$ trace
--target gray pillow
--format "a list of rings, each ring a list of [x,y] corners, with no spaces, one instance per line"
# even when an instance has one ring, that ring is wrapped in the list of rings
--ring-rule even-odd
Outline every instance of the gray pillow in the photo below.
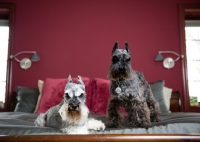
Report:
[[[30,88],[22,86],[18,86],[17,89],[17,101],[18,101],[15,108],[14,112],[24,112],[33,113],[35,109],[37,102],[39,94],[39,89],[34,88]]]
[[[151,83],[148,84],[150,85],[154,98],[156,99],[159,104],[160,108],[160,112],[163,113],[169,113],[170,111],[168,109],[166,104],[164,100],[163,90],[164,84],[165,83],[164,80],[158,80],[158,81]]]

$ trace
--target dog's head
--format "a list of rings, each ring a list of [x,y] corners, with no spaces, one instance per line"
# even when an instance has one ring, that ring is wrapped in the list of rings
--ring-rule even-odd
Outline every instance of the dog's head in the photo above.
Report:
[[[79,108],[79,104],[84,103],[85,103],[86,98],[85,85],[81,78],[81,76],[78,76],[78,80],[77,83],[73,83],[73,81],[71,75],[69,75],[68,79],[68,83],[66,85],[64,92],[64,97],[65,103],[67,103],[69,107],[68,106],[69,111],[75,111]]]
[[[63,119],[65,120],[67,119],[71,121],[75,121],[80,118],[82,114],[81,113],[84,106],[85,108],[86,94],[85,89],[85,85],[81,78],[81,76],[78,76],[78,80],[77,83],[73,83],[73,81],[71,75],[69,75],[68,79],[68,83],[67,83],[65,88],[64,91],[64,104],[61,110],[59,111]]]
[[[112,52],[112,62],[110,66],[110,69],[108,74],[108,78],[113,80],[124,79],[131,79],[132,77],[132,72],[131,61],[131,57],[128,45],[128,43],[125,43],[125,45],[124,49],[119,49],[118,44],[118,42],[117,41],[114,45]]]

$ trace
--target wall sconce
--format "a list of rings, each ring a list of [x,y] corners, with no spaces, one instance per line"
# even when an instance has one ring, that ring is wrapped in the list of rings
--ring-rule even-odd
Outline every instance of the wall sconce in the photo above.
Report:
[[[155,59],[155,61],[163,61],[163,66],[168,69],[170,69],[174,67],[175,66],[175,62],[182,58],[184,58],[184,55],[181,55],[175,52],[171,51],[159,51]],[[164,59],[164,58],[161,53],[170,53],[174,54],[178,56],[175,60],[170,57],[168,57]]]
[[[36,53],[36,51],[23,51],[18,53],[14,55],[9,56],[11,57],[9,58],[14,59],[21,64],[20,65],[21,68],[26,70],[27,69],[31,67],[32,61],[39,61],[40,59],[40,58]],[[25,54],[23,53],[32,53],[33,54],[31,58],[30,59],[28,58],[24,58],[21,60],[20,60],[15,57],[21,54]]]

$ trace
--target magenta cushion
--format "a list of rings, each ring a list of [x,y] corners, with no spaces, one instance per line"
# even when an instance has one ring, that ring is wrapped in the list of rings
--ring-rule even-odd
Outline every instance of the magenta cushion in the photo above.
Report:
[[[94,78],[93,82],[92,80],[93,89],[93,93],[91,97],[91,102],[92,108],[90,112],[100,114],[106,114],[107,107],[109,100],[111,97],[110,91],[109,90],[110,84],[110,80],[99,78]],[[126,114],[126,112],[124,108],[120,107],[121,112],[124,114]]]
[[[64,93],[64,89],[66,84],[68,80],[67,78],[59,79],[50,78],[46,78],[44,82],[43,91],[42,89],[42,94],[37,111],[34,113],[42,113],[46,112],[49,108],[56,105],[60,103],[63,98]],[[91,88],[92,90],[91,82],[90,78],[84,77],[82,77],[83,82],[85,83],[87,97],[86,95],[86,104],[88,107],[90,111],[91,108]],[[77,82],[77,78],[73,78],[74,83],[76,83]]]
[[[108,101],[111,95],[110,94],[109,90],[110,80],[103,79],[99,78],[94,78],[92,82],[93,88],[93,92],[91,100],[91,103],[92,107],[91,112],[101,114],[105,114],[106,112]]]

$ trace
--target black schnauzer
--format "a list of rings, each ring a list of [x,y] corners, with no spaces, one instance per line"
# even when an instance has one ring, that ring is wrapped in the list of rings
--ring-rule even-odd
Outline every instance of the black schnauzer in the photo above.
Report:
[[[110,128],[117,128],[122,126],[120,125],[124,122],[124,118],[120,111],[120,106],[124,107],[128,115],[127,119],[127,123],[132,126],[143,127],[147,128],[151,125],[151,121],[160,121],[159,116],[159,106],[158,102],[154,98],[151,89],[148,83],[145,79],[143,74],[139,72],[132,69],[131,64],[131,57],[130,52],[128,48],[128,43],[125,43],[125,49],[118,49],[118,43],[116,42],[113,48],[112,53],[112,63],[109,70],[108,77],[111,81],[110,82],[110,92],[112,96],[108,103],[107,110],[106,126]]]

